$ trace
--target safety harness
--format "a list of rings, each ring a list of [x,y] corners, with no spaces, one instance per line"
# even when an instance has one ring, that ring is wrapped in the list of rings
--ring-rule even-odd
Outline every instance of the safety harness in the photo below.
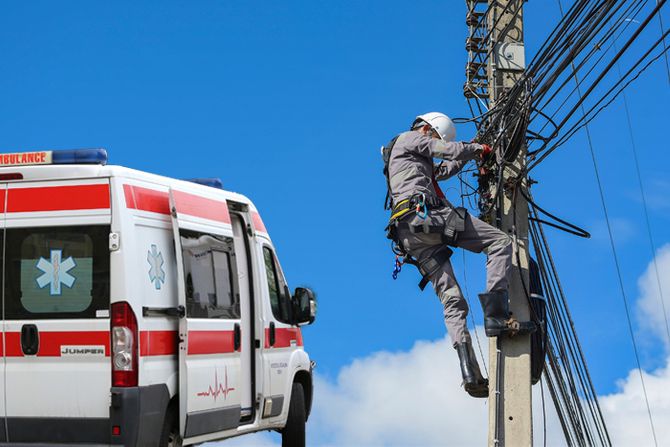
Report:
[[[465,216],[467,212],[464,208],[455,208],[453,213],[449,213],[443,222],[436,222],[432,219],[427,219],[431,210],[443,208],[449,203],[442,197],[428,197],[421,193],[413,195],[394,204],[392,203],[389,170],[389,164],[393,148],[398,138],[397,136],[381,149],[384,166],[383,172],[387,182],[387,191],[384,208],[391,211],[389,222],[385,229],[387,236],[392,242],[392,250],[395,255],[394,267],[392,275],[394,281],[402,269],[403,264],[416,265],[422,277],[418,287],[423,291],[430,280],[429,278],[449,259],[453,252],[446,244],[455,242],[458,233],[464,229]],[[398,236],[398,230],[408,230],[413,233],[441,234],[445,244],[438,250],[421,262],[412,257],[403,246]],[[420,218],[420,222],[411,224],[413,214]]]

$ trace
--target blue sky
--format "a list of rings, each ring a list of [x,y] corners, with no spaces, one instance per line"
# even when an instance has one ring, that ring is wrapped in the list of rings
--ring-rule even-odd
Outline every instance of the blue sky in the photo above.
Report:
[[[29,2],[4,3],[0,21],[0,151],[46,148],[106,147],[112,163],[179,178],[219,176],[226,188],[246,194],[256,203],[271,233],[290,284],[313,286],[320,298],[317,324],[304,330],[307,347],[324,379],[334,379],[343,366],[377,351],[407,351],[419,340],[437,340],[444,336],[440,304],[431,291],[417,291],[418,274],[408,267],[395,282],[390,277],[393,259],[383,232],[387,216],[382,207],[385,190],[378,147],[409,125],[415,115],[436,109],[458,118],[470,114],[462,94],[465,61],[465,2],[429,0],[411,3],[396,0],[319,2],[299,1]],[[550,230],[550,241],[598,393],[611,393],[635,363],[585,136],[582,132],[535,171],[534,196],[541,205],[592,232],[593,239],[582,240]],[[648,332],[644,319],[635,309],[639,279],[652,260],[621,102],[617,101],[591,125],[628,299],[631,303],[645,370],[664,366],[664,344]],[[656,248],[670,242],[670,205],[666,131],[670,94],[664,63],[657,63],[627,91]],[[530,56],[559,17],[554,1],[527,3],[526,38]],[[466,256],[467,289],[473,304],[484,285],[483,256]],[[462,279],[462,255],[458,251],[452,260]],[[463,125],[458,136],[468,140],[474,131]],[[481,324],[481,310],[474,308],[475,319]]]

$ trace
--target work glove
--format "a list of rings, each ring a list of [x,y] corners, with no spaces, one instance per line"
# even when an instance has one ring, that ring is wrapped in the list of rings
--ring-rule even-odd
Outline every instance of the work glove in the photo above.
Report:
[[[486,159],[493,151],[493,150],[489,145],[485,144],[481,144],[482,148],[480,155],[481,159]]]

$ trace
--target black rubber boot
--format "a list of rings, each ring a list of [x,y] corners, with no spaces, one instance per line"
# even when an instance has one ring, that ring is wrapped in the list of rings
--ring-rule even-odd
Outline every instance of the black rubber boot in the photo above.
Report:
[[[480,294],[479,297],[482,307],[485,319],[485,332],[488,337],[494,337],[506,334],[512,336],[529,334],[535,331],[537,327],[533,321],[520,322],[510,316],[509,305],[508,292],[506,291],[496,291]]]
[[[481,373],[470,341],[456,344],[455,348],[458,353],[465,391],[473,397],[480,398],[488,397],[488,380],[484,378]]]

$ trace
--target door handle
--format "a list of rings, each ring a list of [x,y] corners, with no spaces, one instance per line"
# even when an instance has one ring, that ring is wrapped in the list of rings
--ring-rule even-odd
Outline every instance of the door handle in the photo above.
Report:
[[[22,350],[25,355],[36,355],[39,349],[39,339],[37,326],[34,324],[23,324],[21,331],[21,342]]]
[[[274,322],[270,322],[269,327],[269,344],[271,347],[274,346],[276,339],[276,333],[275,324]]]
[[[239,323],[235,323],[234,328],[234,351],[238,351],[240,349],[241,345],[241,329]]]

